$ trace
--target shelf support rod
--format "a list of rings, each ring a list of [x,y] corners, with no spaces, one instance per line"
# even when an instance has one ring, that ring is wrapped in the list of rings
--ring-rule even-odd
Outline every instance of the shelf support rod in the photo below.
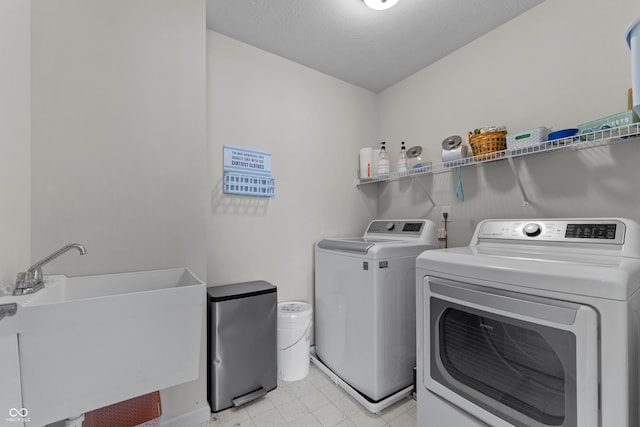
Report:
[[[523,199],[523,206],[527,207],[528,205],[529,207],[529,201],[519,176],[517,168],[516,168],[514,159],[510,156],[507,160],[515,177],[517,183],[521,192]]]
[[[436,207],[436,203],[433,200],[429,192],[420,181],[421,180],[416,180],[413,182],[417,182],[421,188],[423,192],[427,197],[431,203],[433,207]]]

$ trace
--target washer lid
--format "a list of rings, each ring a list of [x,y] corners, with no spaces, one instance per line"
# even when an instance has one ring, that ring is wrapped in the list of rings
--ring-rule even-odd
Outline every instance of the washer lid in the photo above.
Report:
[[[322,249],[333,250],[338,250],[366,254],[369,250],[375,243],[359,238],[353,239],[326,239],[320,240],[317,244],[318,247]]]
[[[340,251],[350,253],[355,256],[362,255],[372,256],[373,251],[382,256],[388,256],[392,252],[397,256],[403,256],[407,248],[416,253],[414,257],[422,250],[438,248],[436,225],[432,221],[423,219],[391,220],[377,220],[371,221],[362,237],[333,238],[320,240],[315,245],[316,249]],[[383,255],[380,251],[388,252]]]

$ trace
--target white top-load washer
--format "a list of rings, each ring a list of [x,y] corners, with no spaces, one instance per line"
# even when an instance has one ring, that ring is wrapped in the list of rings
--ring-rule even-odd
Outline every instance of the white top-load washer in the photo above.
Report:
[[[370,223],[362,237],[325,239],[315,244],[315,357],[343,381],[336,381],[351,393],[355,389],[358,394],[352,395],[373,413],[394,402],[387,399],[386,404],[375,404],[402,390],[408,389],[402,397],[411,391],[413,383],[413,370],[415,363],[415,259],[421,252],[438,247],[435,223],[428,220],[412,219],[408,220],[377,220]]]
[[[418,425],[434,427],[511,427],[635,427],[639,426],[640,299],[640,226],[632,220],[620,218],[574,219],[487,220],[478,224],[469,246],[422,253],[417,260],[417,297]]]

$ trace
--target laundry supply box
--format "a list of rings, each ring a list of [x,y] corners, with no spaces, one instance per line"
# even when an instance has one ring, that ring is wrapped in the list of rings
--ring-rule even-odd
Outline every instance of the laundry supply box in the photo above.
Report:
[[[637,114],[633,109],[619,113],[578,125],[578,132],[581,134],[603,130],[616,127],[630,125],[636,123],[640,120]]]
[[[277,387],[277,287],[264,281],[254,281],[220,286],[210,286],[207,290],[207,369],[207,395],[212,413],[253,401]]]
[[[550,129],[545,127],[538,127],[519,132],[507,134],[507,148],[511,150],[522,149],[528,147],[539,145],[548,140],[548,136],[550,132]]]

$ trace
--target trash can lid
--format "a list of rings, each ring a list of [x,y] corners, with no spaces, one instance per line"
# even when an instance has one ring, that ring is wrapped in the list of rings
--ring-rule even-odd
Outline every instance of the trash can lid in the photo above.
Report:
[[[278,304],[278,317],[283,318],[297,318],[310,316],[312,313],[312,307],[309,303],[298,301],[289,301],[287,302],[283,302]]]
[[[256,296],[264,294],[277,292],[277,287],[265,281],[254,281],[218,286],[209,286],[207,290],[210,301],[215,302],[225,301],[229,300]]]

